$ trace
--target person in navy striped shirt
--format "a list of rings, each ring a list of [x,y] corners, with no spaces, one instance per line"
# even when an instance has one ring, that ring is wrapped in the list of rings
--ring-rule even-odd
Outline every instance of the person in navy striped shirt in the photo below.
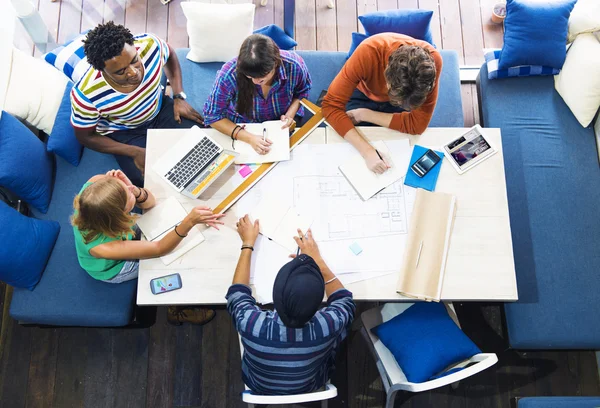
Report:
[[[306,393],[316,391],[325,385],[333,372],[336,351],[346,335],[354,317],[355,307],[351,292],[347,290],[327,266],[322,257],[309,229],[305,235],[300,229],[295,239],[301,251],[299,256],[291,255],[294,259],[282,267],[276,278],[273,289],[274,311],[260,310],[249,286],[251,258],[259,231],[259,220],[252,223],[247,215],[236,224],[242,243],[242,249],[231,286],[226,296],[228,310],[240,335],[244,350],[242,361],[242,375],[244,383],[255,393],[276,395]],[[326,307],[320,308],[325,292],[327,296]]]

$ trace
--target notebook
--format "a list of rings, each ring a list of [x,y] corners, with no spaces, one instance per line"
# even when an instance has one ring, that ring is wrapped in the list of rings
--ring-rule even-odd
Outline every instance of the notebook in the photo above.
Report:
[[[313,221],[312,217],[298,213],[295,207],[280,204],[275,198],[264,197],[250,214],[252,221],[259,219],[260,233],[283,247],[291,253],[295,253],[297,249],[297,245],[293,237],[298,235],[297,229],[301,229],[305,234],[310,227]]]
[[[148,211],[137,220],[137,224],[146,238],[150,241],[160,240],[186,217],[187,212],[175,197],[170,197]],[[170,253],[160,257],[161,261],[166,265],[168,265],[201,243],[206,239],[204,237],[197,226],[190,230],[186,238],[182,239],[178,246]]]
[[[440,301],[441,293],[445,272],[445,267],[456,206],[456,197],[450,194],[429,192],[418,188],[410,222],[407,242],[396,291],[405,296],[430,301]]]
[[[394,161],[387,145],[382,141],[376,141],[371,144],[387,161],[391,166],[384,174],[377,174],[369,170],[364,159],[358,153],[351,159],[339,166],[340,171],[352,186],[360,197],[365,201],[369,199],[382,190],[401,178],[404,174],[404,170],[394,164]],[[409,140],[403,140],[399,142],[405,142],[407,150],[409,147]]]
[[[235,164],[265,163],[269,163],[281,161],[285,161],[290,159],[290,148],[289,141],[290,133],[289,129],[281,129],[283,123],[279,119],[274,121],[268,121],[257,124],[245,124],[245,130],[255,135],[262,137],[264,128],[266,138],[272,142],[271,149],[268,154],[262,155],[258,154],[250,144],[238,140],[234,144],[234,151],[240,154],[235,160]]]
[[[433,150],[443,159],[433,167],[424,177],[420,177],[410,168],[418,159],[422,157],[428,149],[428,148],[419,145],[415,145],[413,151],[409,164],[404,183],[406,185],[417,188],[421,188],[430,191],[434,191],[443,161],[444,155],[442,151]]]

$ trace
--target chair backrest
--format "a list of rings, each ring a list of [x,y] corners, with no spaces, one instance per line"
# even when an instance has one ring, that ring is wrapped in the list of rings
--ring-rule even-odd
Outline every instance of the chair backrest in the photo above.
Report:
[[[414,303],[389,303],[385,305],[365,311],[361,316],[364,328],[363,335],[370,345],[377,362],[377,366],[384,381],[390,386],[396,386],[400,389],[416,392],[437,388],[460,380],[468,377],[489,367],[497,362],[497,356],[492,353],[480,353],[452,367],[468,367],[440,378],[422,383],[413,383],[408,380],[393,355],[377,336],[371,333],[371,329],[389,320],[408,309]],[[452,305],[447,305],[452,319],[458,324]]]
[[[264,404],[268,405],[273,404],[294,404],[325,400],[333,398],[337,396],[337,389],[333,384],[327,383],[322,391],[317,391],[309,393],[288,395],[266,395],[254,394],[245,384],[245,390],[242,394],[242,400],[249,404]],[[240,353],[243,359],[244,348],[241,337],[238,332],[240,348]]]

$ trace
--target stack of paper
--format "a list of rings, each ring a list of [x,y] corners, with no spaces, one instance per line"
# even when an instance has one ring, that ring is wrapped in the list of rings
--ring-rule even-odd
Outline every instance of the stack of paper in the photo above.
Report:
[[[290,159],[289,129],[281,129],[283,122],[277,120],[275,121],[269,121],[258,124],[246,124],[244,129],[248,132],[261,137],[263,136],[263,129],[266,138],[272,142],[269,153],[261,155],[254,150],[250,144],[238,140],[234,144],[235,151],[240,154],[235,160],[235,164],[265,163],[269,163],[281,161],[285,161]]]
[[[160,240],[186,217],[187,213],[183,207],[176,198],[172,196],[147,212],[137,220],[137,224],[146,238],[150,241]],[[172,252],[159,258],[166,265],[168,265],[204,241],[205,239],[203,235],[197,227],[194,227]]]
[[[365,201],[369,199],[379,192],[404,176],[404,171],[400,166],[396,166],[393,161],[388,146],[382,141],[376,141],[372,145],[388,163],[391,167],[383,174],[377,174],[368,169],[364,159],[360,155],[356,154],[352,159],[339,166],[339,169],[359,195]],[[409,147],[409,141],[405,140],[407,150]]]
[[[404,257],[397,288],[397,292],[406,296],[431,301],[440,301],[441,293],[444,277],[446,261],[456,206],[456,199],[453,195],[442,193],[433,193],[418,189],[409,227],[408,240],[405,249]]]

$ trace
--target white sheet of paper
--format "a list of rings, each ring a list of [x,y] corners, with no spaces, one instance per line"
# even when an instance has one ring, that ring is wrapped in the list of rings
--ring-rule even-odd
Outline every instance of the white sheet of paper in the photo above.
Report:
[[[187,214],[187,212],[174,196],[171,196],[153,208],[149,210],[137,219],[137,224],[148,240],[152,241],[168,232],[176,225],[180,223]]]
[[[368,169],[364,160],[359,154],[355,154],[353,158],[339,166],[339,169],[360,196],[364,201],[368,200],[380,191],[404,176],[406,168],[400,166],[396,161],[385,142],[381,141],[374,141],[373,146],[391,166],[384,174],[377,174]],[[405,139],[401,142],[405,142],[407,151],[410,149],[409,140]]]
[[[234,145],[235,151],[240,154],[235,160],[235,164],[268,163],[290,160],[289,129],[281,129],[283,122],[277,120],[275,121],[268,121],[261,124],[246,124],[245,130],[255,135],[262,137],[263,133],[263,129],[266,129],[266,138],[272,142],[271,149],[266,155],[260,155],[254,150],[250,144],[237,140]]]
[[[272,303],[272,292],[275,279],[281,267],[290,261],[289,254],[287,250],[274,242],[259,234],[254,246],[254,251],[251,263],[251,274],[250,283],[254,285],[257,299],[261,303],[265,304]]]
[[[148,240],[152,241],[161,239],[185,218],[187,212],[175,197],[171,196],[148,211],[137,220],[137,224]],[[166,265],[168,265],[204,241],[205,237],[197,227],[194,227],[172,252],[159,258]]]
[[[273,196],[265,196],[250,214],[252,220],[259,220],[261,234],[269,238],[286,249],[291,253],[297,251],[297,245],[293,237],[298,235],[297,229],[301,229],[304,233],[309,229],[313,221],[312,217],[299,214],[296,208],[280,204],[282,203]]]

